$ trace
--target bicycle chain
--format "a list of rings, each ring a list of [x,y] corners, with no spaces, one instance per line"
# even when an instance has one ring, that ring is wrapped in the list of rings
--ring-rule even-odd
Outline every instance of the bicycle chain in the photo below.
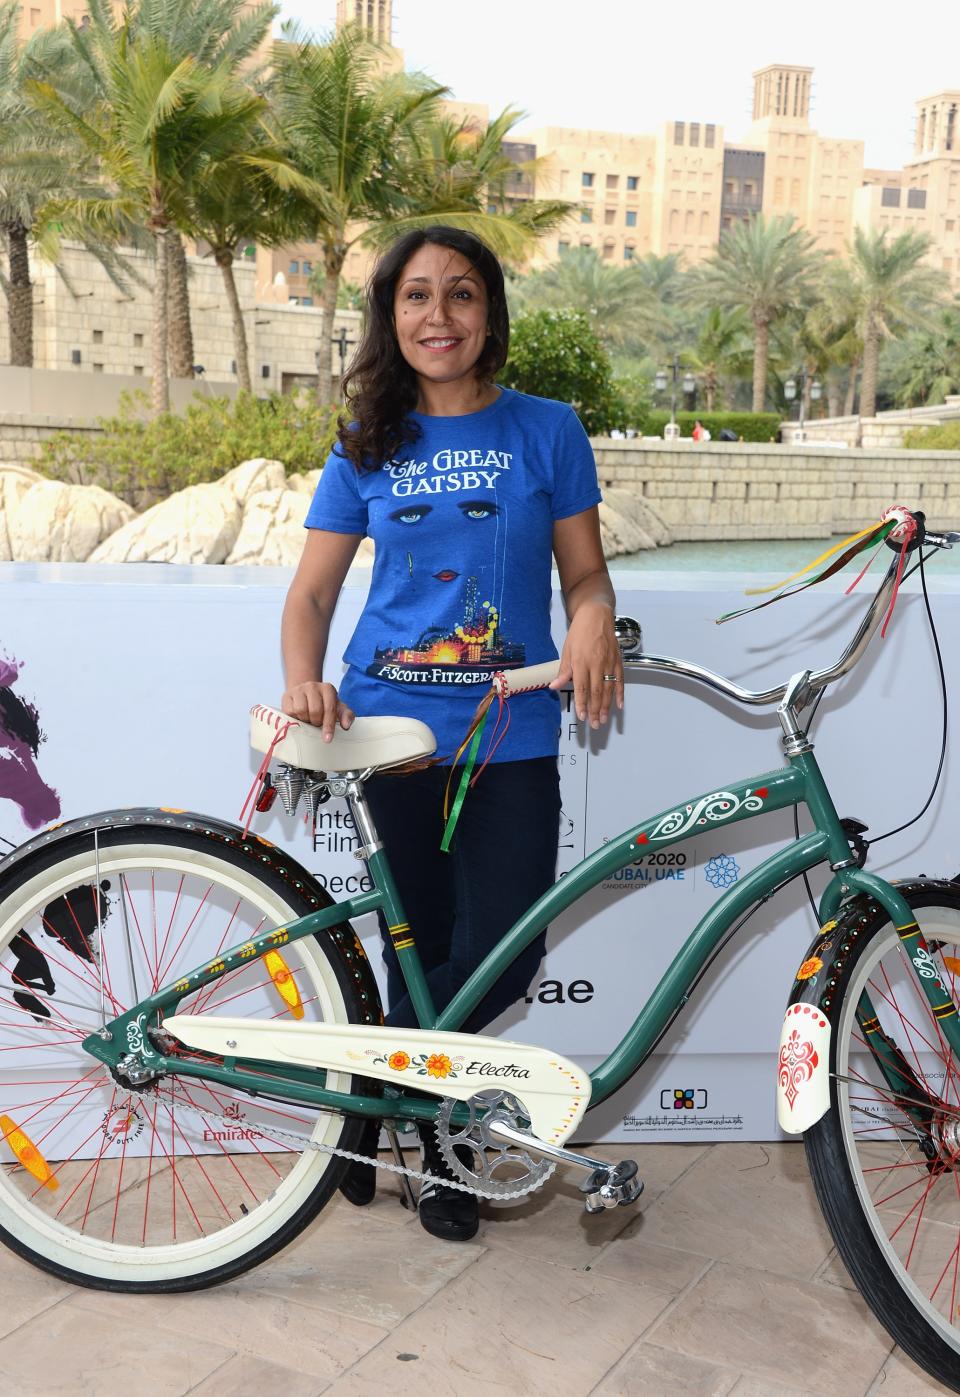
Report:
[[[509,1192],[492,1192],[471,1186],[457,1180],[370,1157],[325,1144],[280,1128],[269,1127],[268,1131],[261,1132],[273,1139],[341,1158],[356,1163],[370,1165],[388,1172],[406,1176],[424,1183],[432,1183],[487,1199],[501,1202],[521,1198],[539,1189],[555,1171],[557,1165],[550,1163],[541,1177],[529,1186]],[[207,1122],[213,1120],[232,1130],[238,1129],[236,1120],[179,1099],[174,1103],[199,1116]]]

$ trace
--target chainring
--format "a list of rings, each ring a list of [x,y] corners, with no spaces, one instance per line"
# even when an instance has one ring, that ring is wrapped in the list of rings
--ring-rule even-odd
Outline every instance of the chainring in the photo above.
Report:
[[[437,1142],[445,1163],[458,1180],[488,1197],[505,1200],[537,1189],[555,1172],[555,1164],[536,1157],[524,1149],[491,1137],[490,1125],[498,1120],[521,1130],[529,1125],[529,1116],[520,1100],[511,1093],[493,1089],[476,1093],[463,1103],[444,1097],[437,1116]],[[452,1113],[457,1106],[467,1106],[469,1120],[462,1129],[451,1130]],[[464,1162],[468,1156],[474,1168]]]

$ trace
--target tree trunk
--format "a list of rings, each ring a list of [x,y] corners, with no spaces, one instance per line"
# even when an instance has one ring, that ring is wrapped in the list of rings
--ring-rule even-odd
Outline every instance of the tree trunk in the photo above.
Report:
[[[169,331],[169,359],[171,376],[177,378],[194,378],[194,354],[188,286],[188,268],[182,239],[177,229],[169,228],[166,234],[168,265]]]
[[[9,288],[8,295],[10,363],[14,366],[33,367],[33,289],[30,277],[27,230],[25,225],[18,219],[7,225],[7,232],[9,267]]]
[[[753,391],[752,412],[761,414],[764,410],[769,350],[769,322],[765,317],[754,316],[755,345],[753,367]]]
[[[167,239],[165,226],[154,226],[153,230],[156,244],[155,277],[153,297],[152,366],[151,400],[153,417],[169,412],[170,401],[167,363],[168,341],[168,312]]]
[[[717,376],[714,370],[708,370],[704,376],[704,385],[705,403],[706,411],[712,413],[715,407],[717,388]]]
[[[325,272],[321,302],[323,313],[318,350],[318,367],[317,400],[321,406],[340,401],[339,378],[334,391],[334,376],[331,370],[333,327],[340,277],[346,249],[340,244],[324,248],[324,262]]]
[[[215,259],[221,271],[231,312],[237,377],[241,391],[252,392],[246,330],[233,271],[233,253],[228,249],[222,249],[215,254]]]
[[[831,372],[826,379],[827,411],[828,417],[833,418],[839,416],[841,412],[840,386],[835,374]]]
[[[843,415],[848,416],[853,415],[854,411],[856,396],[857,378],[860,366],[860,359],[856,358],[850,363],[849,376],[845,397]]]
[[[880,337],[872,323],[868,327],[864,338],[860,409],[860,415],[862,419],[874,417],[876,408],[876,388]]]

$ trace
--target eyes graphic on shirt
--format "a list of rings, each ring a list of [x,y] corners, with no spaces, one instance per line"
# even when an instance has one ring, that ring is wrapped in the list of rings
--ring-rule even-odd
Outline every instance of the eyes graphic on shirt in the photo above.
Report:
[[[473,520],[481,520],[497,516],[499,509],[498,505],[491,501],[481,499],[475,500],[458,501],[457,506],[464,517]],[[432,512],[433,506],[425,504],[407,506],[390,513],[389,519],[409,526],[418,524]]]

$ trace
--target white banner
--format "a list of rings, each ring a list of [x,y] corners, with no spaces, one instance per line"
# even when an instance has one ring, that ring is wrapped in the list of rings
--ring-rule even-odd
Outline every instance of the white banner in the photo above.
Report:
[[[21,842],[31,832],[16,801],[26,804],[38,824],[120,806],[169,805],[235,819],[257,766],[247,742],[247,711],[254,702],[277,704],[281,690],[278,624],[289,573],[263,569],[0,565],[4,604],[0,620],[1,717],[10,729],[30,711],[41,734],[35,758],[22,732],[0,735],[0,849]],[[617,1044],[684,938],[718,895],[793,836],[792,812],[781,811],[645,857],[586,896],[551,928],[548,955],[527,1000],[501,1017],[495,1031],[555,1048],[591,1069]],[[774,1139],[774,1065],[785,1000],[816,925],[798,882],[759,911],[719,959],[649,1064],[610,1101],[588,1116],[582,1139]],[[744,710],[688,683],[631,677],[624,711],[604,733],[584,731],[565,705],[560,752],[563,799],[560,874],[619,831],[660,810],[780,765],[779,727],[772,710]],[[858,670],[825,700],[815,726],[818,756],[842,814],[859,816],[877,833],[902,823],[921,807],[931,787],[939,749],[942,701],[921,597],[903,595],[886,641],[876,640]],[[866,588],[848,598],[829,586],[719,628],[713,618],[743,601],[729,578],[670,574],[618,575],[618,609],[642,620],[646,649],[691,658],[757,689],[781,682],[793,672],[832,661],[851,634],[868,598]],[[349,814],[338,801],[321,807],[315,837],[302,820],[287,820],[278,804],[254,828],[298,857],[339,898],[365,886]],[[869,867],[884,873],[954,874],[960,859],[949,758],[940,791],[923,820],[878,847]],[[933,596],[951,694],[960,682],[960,662],[949,643],[960,619],[960,591],[944,579]],[[350,576],[329,645],[332,658],[341,653],[363,602],[363,573]],[[376,922],[369,916],[357,925],[379,979],[382,969]],[[562,607],[556,598],[556,634],[562,636]]]

